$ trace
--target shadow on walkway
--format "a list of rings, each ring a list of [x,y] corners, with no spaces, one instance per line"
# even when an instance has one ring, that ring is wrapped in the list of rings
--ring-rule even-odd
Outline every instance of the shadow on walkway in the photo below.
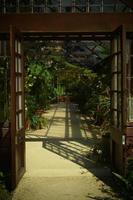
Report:
[[[78,109],[73,109],[74,104],[59,104],[55,109],[54,113],[52,117],[48,128],[44,136],[36,136],[34,139],[31,134],[31,136],[27,138],[27,141],[37,142],[38,141],[42,141],[42,147],[47,150],[79,165],[82,168],[86,169],[86,171],[83,170],[83,173],[87,173],[87,171],[91,172],[96,178],[97,176],[97,180],[101,180],[107,185],[111,187],[113,191],[117,190],[117,195],[119,192],[119,188],[117,188],[112,177],[110,169],[97,161],[94,155],[91,159],[87,157],[87,153],[92,150],[93,146],[99,142],[99,138],[98,138],[93,134],[81,128],[83,128],[83,122],[79,113]],[[51,128],[56,129],[57,129],[58,132],[58,123],[64,124],[64,134],[62,138],[59,133],[58,137],[54,137],[54,135],[50,134],[49,135]],[[56,116],[57,112],[60,112],[60,109],[66,109],[64,110],[65,114],[64,117]],[[94,196],[94,197],[89,194],[86,198],[91,199],[101,200],[103,199],[102,198]],[[104,198],[103,200],[111,200],[111,198]],[[105,191],[104,188],[100,188],[106,193],[109,191]]]

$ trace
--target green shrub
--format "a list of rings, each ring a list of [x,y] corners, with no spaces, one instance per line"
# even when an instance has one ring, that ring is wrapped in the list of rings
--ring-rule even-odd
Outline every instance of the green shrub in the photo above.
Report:
[[[128,185],[129,189],[133,191],[133,159],[129,159],[128,162],[127,170],[127,174],[126,179],[127,177]]]
[[[11,200],[11,196],[10,193],[6,190],[4,186],[0,184],[0,200]]]
[[[30,121],[30,128],[33,129],[41,129],[46,127],[47,125],[47,119],[41,116],[36,115],[32,115],[34,116],[31,116]]]
[[[5,182],[5,178],[2,172],[0,172],[0,200],[11,200],[11,195],[7,190],[4,183]]]

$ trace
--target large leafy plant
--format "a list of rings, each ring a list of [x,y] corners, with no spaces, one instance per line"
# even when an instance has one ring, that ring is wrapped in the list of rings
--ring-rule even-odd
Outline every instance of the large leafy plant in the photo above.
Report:
[[[31,128],[40,127],[44,127],[42,126],[46,123],[44,122],[43,124],[43,120],[41,116],[37,116],[36,111],[39,109],[45,109],[48,107],[49,103],[49,98],[52,92],[51,93],[52,78],[51,74],[49,72],[41,62],[37,61],[28,60],[27,64],[26,77],[26,82],[25,86],[26,90],[26,116],[29,121],[30,121],[31,127]]]

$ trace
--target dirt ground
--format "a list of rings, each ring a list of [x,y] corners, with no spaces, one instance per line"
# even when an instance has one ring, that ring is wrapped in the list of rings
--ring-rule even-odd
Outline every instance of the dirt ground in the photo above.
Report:
[[[120,190],[116,185],[112,176],[110,169],[105,165],[99,163],[97,159],[93,157],[87,157],[88,152],[92,152],[92,147],[101,139],[97,132],[94,136],[90,131],[86,129],[86,122],[80,114],[77,105],[71,104],[59,103],[59,104],[51,106],[50,110],[43,115],[48,118],[49,122],[47,128],[41,130],[33,131],[28,131],[26,134],[26,172],[24,176],[18,185],[13,195],[13,200],[83,200],[120,200],[124,199]]]

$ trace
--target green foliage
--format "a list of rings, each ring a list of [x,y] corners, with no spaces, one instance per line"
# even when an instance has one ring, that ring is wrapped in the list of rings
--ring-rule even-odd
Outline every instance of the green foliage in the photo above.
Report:
[[[4,184],[4,176],[2,172],[0,172],[0,200],[11,200],[11,195],[7,190]]]
[[[128,161],[127,172],[127,176],[126,176],[128,183],[128,189],[132,190],[133,193],[133,159],[129,159]]]
[[[0,200],[11,200],[12,199],[10,194],[9,193],[2,184],[1,186],[0,184]]]
[[[32,115],[34,116],[31,116],[30,121],[30,128],[33,129],[41,129],[46,127],[47,123],[47,119],[44,118],[44,117],[36,115]]]
[[[61,96],[64,95],[65,91],[65,90],[64,86],[60,85],[57,85],[57,88],[55,88],[55,92],[57,96]]]
[[[79,64],[70,63],[67,58],[67,57],[63,52],[63,47],[67,51],[67,47],[61,46],[57,41],[53,42],[44,41],[44,42],[36,43],[35,47],[30,49],[31,52],[28,57],[27,62],[26,88],[27,94],[27,115],[33,117],[35,114],[35,109],[47,107],[49,103],[54,101],[60,95],[64,95],[64,93],[72,96],[74,101],[79,104],[81,112],[91,116],[95,123],[99,125],[103,124],[104,129],[110,123],[107,123],[110,118],[110,97],[109,92],[111,76],[110,69],[110,65],[97,65],[93,68],[84,67]],[[98,50],[100,54],[104,59],[109,53],[108,44],[107,47],[105,46]]]
[[[34,114],[37,108],[36,102],[36,98],[34,96],[30,95],[27,93],[26,98],[26,109],[27,113],[26,111],[27,117],[30,117],[30,115]]]
[[[110,99],[109,90],[110,84],[109,71],[110,70],[109,66],[103,67],[103,72],[101,68],[100,67],[100,71],[94,73],[93,71],[87,68],[78,66],[70,63],[65,60],[64,63],[64,68],[58,70],[58,79],[60,83],[64,85],[66,89],[66,93],[71,94],[76,102],[79,104],[79,107],[82,113],[86,114],[90,116],[94,119],[95,123],[100,125],[104,123],[104,128],[110,125]],[[108,70],[105,70],[106,67]],[[105,120],[106,118],[106,122],[105,124]],[[109,79],[108,81],[106,80]]]
[[[99,104],[98,102],[95,118],[96,116],[96,122],[101,125],[107,126],[107,122],[109,126],[110,124],[110,116],[111,118],[110,113],[110,98],[104,95],[99,95]],[[105,124],[103,123],[106,122]]]
[[[33,61],[29,59],[27,63],[26,80],[25,86],[26,90],[26,116],[27,120],[29,120],[31,129],[32,128],[40,128],[44,127],[46,123],[45,122],[41,116],[37,116],[36,114],[36,110],[41,109],[46,109],[49,105],[50,96],[52,98],[53,93],[52,80],[52,76],[42,63],[37,61]]]

